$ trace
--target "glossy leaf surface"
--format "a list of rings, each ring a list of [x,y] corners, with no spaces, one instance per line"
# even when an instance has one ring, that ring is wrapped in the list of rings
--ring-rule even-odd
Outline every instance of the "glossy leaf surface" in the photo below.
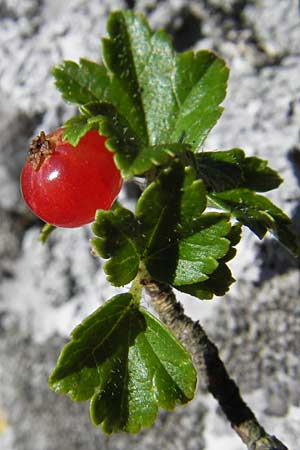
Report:
[[[190,356],[163,324],[146,311],[138,309],[130,294],[121,294],[114,297],[82,322],[72,333],[72,340],[64,348],[59,358],[57,365],[49,379],[50,387],[56,392],[67,394],[75,401],[83,401],[91,399],[90,408],[91,418],[96,425],[102,424],[103,431],[110,433],[117,431],[138,432],[141,428],[150,426],[155,419],[159,408],[172,409],[178,404],[184,404],[193,398],[196,385],[196,374]]]
[[[293,253],[297,255],[297,242],[291,228],[291,221],[287,215],[279,208],[273,204],[270,200],[247,189],[236,189],[210,194],[209,198],[219,206],[229,211],[243,224],[250,228],[259,238],[263,238],[268,230],[284,245]]]
[[[141,225],[141,232],[147,241],[142,257],[148,271],[153,278],[176,287],[205,281],[218,268],[218,261],[226,255],[230,248],[230,241],[226,237],[229,233],[231,228],[228,215],[219,213],[203,213],[206,206],[206,195],[203,182],[196,179],[192,169],[185,169],[179,164],[174,164],[171,169],[166,169],[144,192],[139,200],[137,207],[137,217]]]
[[[140,261],[140,251],[138,239],[139,235],[139,231],[138,224],[133,214],[128,210],[122,207],[118,207],[110,211],[98,210],[96,217],[96,221],[93,225],[93,232],[97,236],[90,241],[94,249],[100,256],[110,260],[105,264],[104,269],[108,276],[108,280],[113,284],[117,286],[122,286],[133,280],[137,273]]]
[[[103,55],[105,67],[83,59],[78,64],[67,61],[53,69],[53,74],[56,80],[56,85],[65,99],[78,105],[82,113],[91,118],[89,105],[93,104],[94,116],[100,116],[98,123],[100,133],[110,138],[106,144],[116,155],[116,162],[125,178],[142,174],[155,165],[166,165],[168,160],[188,149],[195,151],[201,147],[209,131],[215,124],[223,111],[219,105],[225,96],[228,74],[228,69],[222,59],[209,51],[189,52],[176,54],[169,36],[163,31],[153,32],[144,18],[129,11],[117,11],[110,15],[108,21],[108,38],[103,39]],[[71,132],[71,123],[68,124],[68,137],[73,145],[78,141],[78,126],[74,122],[75,131]],[[84,131],[83,125],[80,132]]]
[[[255,157],[246,157],[244,151],[240,149],[231,149],[231,150],[207,152],[198,153],[194,155],[198,176],[205,181],[208,190],[219,192],[239,187],[246,188],[259,192],[265,192],[276,188],[281,184],[282,180],[276,171],[270,168],[265,160]]]

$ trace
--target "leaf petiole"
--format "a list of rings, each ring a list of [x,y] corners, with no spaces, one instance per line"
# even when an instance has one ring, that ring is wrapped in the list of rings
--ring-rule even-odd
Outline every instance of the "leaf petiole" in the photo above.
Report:
[[[131,285],[130,292],[132,296],[134,304],[138,307],[139,307],[141,299],[142,299],[142,292],[143,286],[141,282],[142,277],[141,276],[141,271],[139,270]]]

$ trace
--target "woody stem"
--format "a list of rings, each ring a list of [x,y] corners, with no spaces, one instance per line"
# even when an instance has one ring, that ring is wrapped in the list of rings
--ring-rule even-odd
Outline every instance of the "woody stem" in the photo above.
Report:
[[[200,379],[205,385],[208,390],[216,399],[232,427],[250,450],[288,450],[286,446],[274,436],[269,435],[259,423],[254,414],[242,398],[239,389],[235,383],[230,377],[224,365],[219,356],[218,349],[209,339],[199,322],[193,322],[190,318],[185,315],[181,305],[177,300],[172,290],[169,286],[161,284],[149,278],[144,277],[143,283],[152,300],[152,304],[162,320],[169,328],[173,333],[191,353],[196,367],[200,375]]]

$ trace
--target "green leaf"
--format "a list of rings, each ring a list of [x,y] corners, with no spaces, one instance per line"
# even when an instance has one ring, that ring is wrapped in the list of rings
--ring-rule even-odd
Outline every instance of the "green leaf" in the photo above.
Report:
[[[110,211],[98,210],[96,214],[96,222],[92,225],[92,230],[97,237],[91,239],[92,248],[103,258],[111,258],[104,266],[104,270],[108,276],[108,280],[115,286],[122,286],[128,283],[135,278],[138,270],[140,260],[139,241],[139,231],[138,224],[133,214],[128,210],[120,206]]]
[[[117,11],[110,15],[108,21],[108,38],[103,39],[103,56],[106,68],[82,59],[80,65],[67,61],[53,70],[57,86],[65,99],[79,105],[81,112],[91,119],[94,114],[100,132],[109,138],[106,144],[116,155],[115,160],[124,178],[143,174],[155,166],[167,165],[170,160],[185,153],[189,150],[195,151],[202,145],[209,131],[214,125],[223,111],[219,106],[225,96],[228,74],[228,70],[223,60],[208,51],[201,51],[195,54],[191,51],[176,55],[170,37],[163,31],[152,32],[145,18],[130,11]],[[86,128],[81,126],[80,136]],[[78,135],[77,129],[73,134]]]
[[[174,88],[178,102],[178,112],[172,136],[172,140],[182,139],[182,142],[190,144],[194,152],[198,150],[203,144],[209,132],[216,123],[221,115],[223,110],[219,105],[225,98],[229,71],[223,60],[212,53],[207,51],[200,51],[196,53],[189,51],[177,55],[176,58],[174,74],[175,84]]]
[[[177,287],[182,285],[191,284],[207,280],[212,273],[217,269],[219,262],[217,261],[227,254],[230,246],[230,241],[224,237],[229,233],[230,228],[230,224],[228,220],[228,216],[223,216],[219,214],[207,213],[202,218],[197,221],[197,227],[192,235],[182,239],[180,239],[178,247],[178,260],[173,284]]]
[[[293,253],[297,255],[297,245],[296,238],[291,229],[291,220],[282,210],[274,205],[270,200],[263,196],[256,194],[252,191],[247,189],[234,189],[222,192],[209,194],[210,200],[222,208],[230,212],[242,223],[248,227],[261,239],[265,236],[266,232],[269,231],[285,246]]]
[[[126,179],[135,175],[139,175],[144,173],[154,166],[167,165],[170,160],[185,154],[190,147],[185,144],[179,143],[156,145],[151,147],[145,146],[137,139],[127,119],[119,113],[117,109],[112,105],[106,102],[92,102],[82,107],[82,111],[89,116],[88,123],[98,127],[100,134],[111,137],[106,142],[107,148],[113,151],[120,150],[116,152],[115,159],[117,166],[123,168],[123,175]]]
[[[194,159],[197,169],[197,174],[205,183],[208,190],[219,192],[239,187],[246,188],[260,192],[271,190],[276,188],[281,184],[282,180],[276,171],[267,166],[267,161],[254,157],[246,157],[244,151],[240,149],[232,149],[230,150],[198,153],[194,155]]]
[[[194,158],[198,177],[204,181],[208,191],[212,190],[217,192],[239,187],[243,180],[243,171],[242,166],[244,159],[244,152],[239,149],[233,149],[228,151],[214,151],[198,153],[194,155]]]
[[[108,138],[105,144],[107,148],[115,152],[115,160],[116,164],[119,168],[123,167],[122,174],[124,178],[128,178],[134,174],[139,174],[140,170],[138,166],[137,170],[132,171],[132,167],[141,147],[141,144],[137,138],[127,118],[120,113],[115,106],[107,102],[92,102],[83,106],[82,110],[89,118],[90,123],[94,122],[96,127],[98,127],[100,134],[107,136]],[[120,152],[116,152],[116,148],[120,150]]]
[[[122,115],[126,117],[142,146],[152,148],[159,145],[179,142],[189,144],[191,148],[196,149],[201,146],[208,132],[217,121],[221,113],[221,109],[218,105],[224,99],[228,74],[228,70],[223,61],[215,55],[206,51],[198,52],[195,56],[192,51],[176,55],[169,37],[166,33],[159,31],[153,34],[144,18],[129,11],[112,13],[108,22],[109,38],[104,40],[103,45],[104,60],[108,68],[113,74],[112,101]]]
[[[202,300],[205,299],[212,299],[214,295],[219,296],[223,296],[229,290],[230,286],[235,280],[232,276],[231,272],[227,265],[221,262],[216,269],[206,281],[188,285],[183,285],[175,287],[179,290],[192,296]]]
[[[229,250],[230,242],[226,237],[230,230],[229,215],[210,213],[203,214],[206,204],[206,198],[204,186],[202,180],[195,180],[195,176],[191,168],[184,170],[181,164],[177,163],[170,168],[163,171],[157,179],[144,191],[137,204],[137,217],[141,225],[141,232],[147,242],[142,257],[145,265],[151,276],[162,282],[171,284],[175,287],[200,282],[208,279],[210,274],[218,268],[218,260],[224,257]]]
[[[80,115],[72,118],[67,121],[64,125],[63,140],[67,140],[72,146],[76,147],[81,139],[87,132],[95,127],[94,123],[89,123],[88,119],[84,115]]]
[[[145,19],[136,16],[129,11],[117,11],[109,16],[107,27],[109,38],[103,39],[103,56],[105,64],[113,75],[111,92],[112,96],[112,102],[123,116],[127,118],[137,138],[144,144],[148,144],[148,136],[146,124],[146,116],[142,99],[144,86],[141,79],[141,75],[147,71],[150,48],[151,31]]]
[[[245,157],[244,174],[244,179],[245,179],[243,187],[259,192],[265,192],[277,188],[283,181],[277,172],[269,167],[268,166],[268,161],[255,157]]]
[[[291,229],[291,221],[285,214],[268,199],[252,191],[254,190],[263,192],[277,188],[281,184],[282,180],[276,171],[267,166],[267,161],[254,157],[245,157],[244,151],[240,149],[232,149],[232,150],[200,153],[193,155],[197,172],[197,176],[203,180],[209,193],[208,197],[215,204],[223,209],[229,211],[242,223],[250,228],[259,238],[263,238],[268,230],[275,235],[281,243],[287,247],[292,253],[297,254],[297,246],[296,239]]]
[[[227,235],[226,238],[230,240],[230,249],[224,257],[220,259],[217,269],[213,272],[207,280],[202,282],[186,285],[177,286],[176,288],[181,291],[189,294],[200,299],[211,299],[214,295],[219,296],[223,296],[229,290],[230,286],[235,280],[232,276],[231,271],[225,263],[234,257],[236,253],[235,245],[237,245],[241,238],[241,224],[238,223],[233,225],[230,231]]]
[[[72,340],[63,348],[56,367],[49,378],[50,387],[56,392],[67,394],[75,401],[83,401],[91,399],[90,408],[91,419],[97,425],[102,424],[102,429],[107,433],[122,431],[136,433],[143,427],[150,427],[155,419],[159,408],[172,409],[178,404],[184,404],[193,398],[196,385],[196,373],[189,354],[161,322],[144,310],[139,310],[133,301],[131,294],[118,294],[82,322],[72,333]]]
[[[104,67],[99,64],[84,59],[80,59],[80,64],[70,61],[64,61],[61,65],[55,66],[52,70],[52,74],[55,79],[55,84],[57,88],[61,93],[63,98],[67,101],[78,105],[82,105],[92,101],[105,100],[109,97],[110,81]]]

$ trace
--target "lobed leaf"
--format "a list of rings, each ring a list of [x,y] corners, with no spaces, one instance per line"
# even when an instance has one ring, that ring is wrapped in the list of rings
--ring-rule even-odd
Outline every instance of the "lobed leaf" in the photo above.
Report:
[[[195,54],[191,51],[176,55],[170,37],[163,31],[152,32],[145,18],[130,11],[117,11],[110,15],[108,21],[108,38],[103,39],[103,56],[106,67],[83,59],[79,65],[68,60],[53,69],[56,85],[65,99],[78,105],[83,115],[87,115],[89,119],[86,124],[68,122],[66,134],[74,144],[88,130],[93,116],[98,124],[100,133],[108,137],[107,147],[116,153],[115,160],[124,178],[143,174],[155,166],[167,165],[169,161],[189,150],[196,151],[203,143],[209,131],[215,124],[223,110],[219,106],[225,96],[228,72],[225,62],[209,51],[201,51]],[[71,131],[72,125],[77,130]]]
[[[193,155],[198,177],[203,180],[209,193],[208,197],[214,204],[228,211],[242,223],[251,229],[261,240],[269,230],[284,245],[293,253],[297,254],[297,244],[295,236],[291,229],[291,222],[287,215],[265,197],[258,195],[254,191],[263,192],[277,188],[283,182],[278,173],[269,167],[266,161],[256,157],[245,157],[244,151],[240,149],[231,149],[233,150],[200,153]]]
[[[72,340],[63,348],[56,367],[49,378],[50,387],[56,392],[67,394],[75,401],[84,401],[90,399],[90,412],[93,422],[97,425],[102,424],[102,429],[107,433],[122,431],[137,433],[143,427],[148,427],[154,422],[159,408],[172,409],[178,404],[184,404],[193,398],[196,385],[196,373],[189,354],[161,322],[144,310],[139,310],[130,294],[119,294],[111,299],[82,322],[71,334]]]
[[[108,276],[108,280],[115,286],[122,286],[128,283],[134,279],[137,273],[140,261],[139,240],[139,231],[138,224],[133,214],[128,210],[120,206],[108,211],[98,210],[96,214],[96,220],[91,229],[97,237],[92,238],[91,243],[93,248],[102,258],[111,258],[104,266],[104,270]]]
[[[70,118],[64,125],[63,140],[67,140],[72,146],[76,147],[81,139],[87,132],[95,127],[94,123],[89,123],[88,119],[84,115],[80,115]]]
[[[72,61],[65,61],[61,64],[53,68],[52,73],[55,79],[55,84],[57,88],[61,93],[63,98],[67,101],[78,105],[82,105],[92,101],[105,100],[109,98],[110,80],[104,67],[97,63],[81,58],[79,64]]]
[[[206,281],[202,282],[186,285],[175,286],[178,290],[188,294],[199,299],[203,299],[207,300],[212,299],[214,295],[219,296],[223,296],[229,290],[230,286],[235,280],[232,276],[231,272],[227,265],[222,262],[220,262],[217,268]]]
[[[283,181],[277,172],[269,167],[267,161],[256,157],[245,157],[244,174],[244,182],[243,187],[259,192],[265,192],[277,188]]]
[[[117,109],[112,105],[106,102],[92,102],[82,107],[82,111],[91,117],[87,120],[90,126],[97,126],[101,135],[110,136],[106,142],[107,148],[116,152],[115,157],[116,165],[122,170],[124,178],[129,178],[135,175],[141,175],[153,167],[166,164],[172,159],[174,160],[177,156],[184,155],[189,148],[186,144],[179,143],[156,145],[151,147],[143,146],[142,142],[138,141],[127,119],[119,113]]]
[[[133,15],[131,11],[113,13],[110,17],[108,25],[109,39],[105,39],[103,45],[103,51],[106,64],[113,75],[113,102],[121,114],[127,117],[131,126],[142,145],[144,157],[148,154],[149,150],[162,145],[179,142],[189,144],[194,150],[201,146],[210,130],[216,122],[221,114],[222,110],[218,105],[224,99],[228,75],[228,70],[223,61],[215,55],[206,51],[199,52],[195,55],[192,51],[176,55],[169,37],[162,30],[153,34],[144,18]]]
[[[265,235],[269,231],[285,246],[296,255],[298,250],[295,236],[291,229],[291,220],[282,210],[273,204],[270,200],[263,196],[259,195],[248,189],[235,189],[227,191],[209,194],[210,200],[222,208],[230,212],[243,224],[250,228],[261,240]]]
[[[197,230],[191,235],[180,240],[178,247],[178,261],[173,284],[177,287],[182,285],[198,283],[207,280],[212,273],[216,270],[219,264],[218,260],[225,256],[229,250],[230,241],[224,237],[229,233],[230,225],[228,217],[221,214],[207,213],[202,216],[197,222]]]
[[[177,289],[200,299],[212,299],[214,295],[219,296],[223,296],[229,290],[230,286],[235,280],[232,276],[231,271],[225,263],[234,257],[236,253],[234,246],[236,246],[240,240],[241,236],[241,224],[237,223],[231,227],[230,232],[225,236],[230,242],[230,249],[225,256],[218,261],[218,267],[210,276],[207,280],[193,284],[176,286]]]
[[[194,155],[194,159],[197,170],[198,177],[204,181],[208,190],[219,192],[236,188],[247,188],[255,191],[262,192],[274,189],[280,185],[282,181],[278,173],[269,167],[266,161],[256,157],[246,157],[244,151],[236,148],[231,150],[207,152],[198,153]]]
[[[127,178],[135,173],[135,171],[131,172],[135,160],[140,150],[142,143],[137,138],[127,118],[118,111],[115,106],[107,102],[93,102],[83,106],[83,110],[89,117],[89,121],[95,123],[99,130],[100,134],[108,137],[108,138],[105,144],[107,148],[115,152],[115,160],[116,164],[122,171],[123,177]],[[119,153],[116,149],[120,149]]]
[[[172,139],[175,141],[180,140],[191,145],[193,151],[198,150],[203,144],[209,132],[216,123],[221,115],[223,110],[219,105],[225,98],[229,71],[223,60],[218,57],[214,54],[208,51],[200,51],[196,53],[189,51],[177,55],[175,63],[176,71],[174,77],[176,94],[178,101],[178,111],[174,129],[172,133]]]

